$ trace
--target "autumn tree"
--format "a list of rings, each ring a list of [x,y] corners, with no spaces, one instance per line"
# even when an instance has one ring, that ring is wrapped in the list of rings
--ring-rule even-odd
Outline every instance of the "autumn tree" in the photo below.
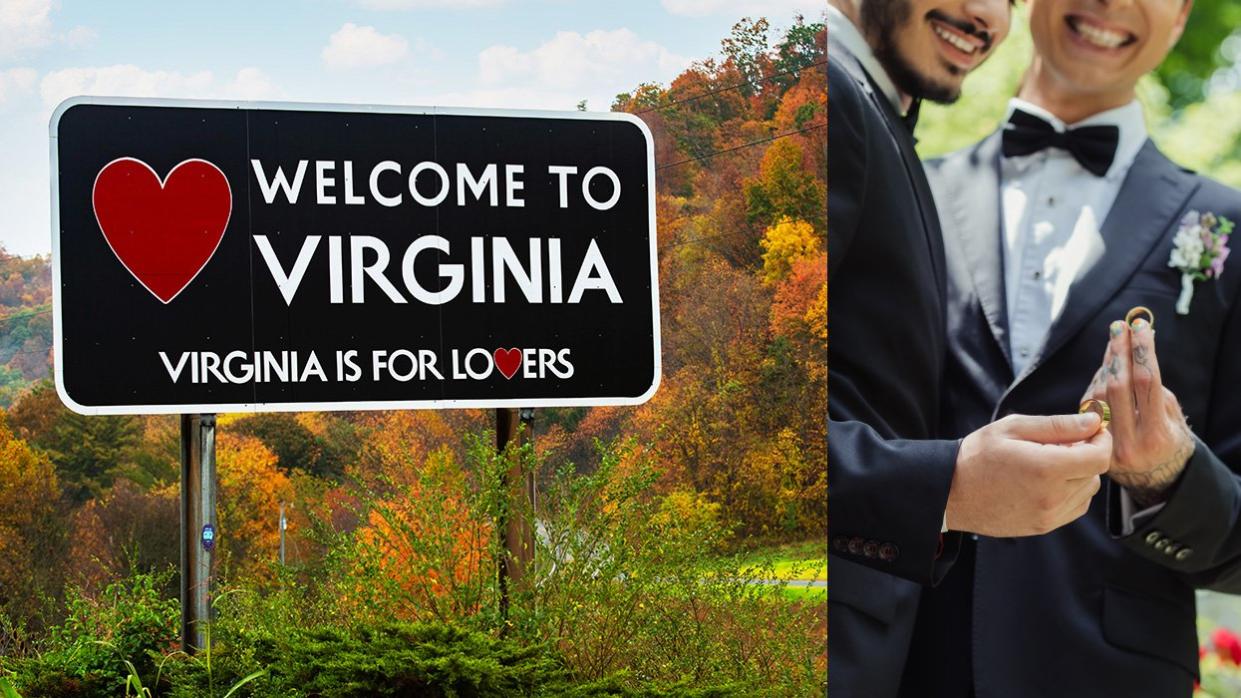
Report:
[[[812,225],[804,221],[783,218],[775,225],[767,229],[760,243],[763,250],[763,267],[762,278],[765,283],[774,284],[784,280],[791,272],[794,264],[806,258],[817,257],[821,243]]]
[[[62,582],[63,528],[59,507],[61,495],[58,478],[49,459],[14,435],[4,416],[0,412],[0,613],[18,619],[34,617],[39,610],[40,596],[58,596]]]
[[[764,155],[759,176],[746,182],[744,190],[748,217],[752,222],[771,225],[784,218],[792,218],[807,221],[822,221],[825,209],[826,184],[803,167],[804,154],[803,147],[794,139],[780,139],[771,144]]]
[[[293,500],[294,492],[290,479],[278,466],[277,456],[255,437],[222,433],[217,436],[216,449],[219,495],[217,505],[219,525],[218,547],[221,566],[230,573],[240,575],[255,575],[265,579],[270,571],[269,563],[277,558],[279,543],[279,505]]]

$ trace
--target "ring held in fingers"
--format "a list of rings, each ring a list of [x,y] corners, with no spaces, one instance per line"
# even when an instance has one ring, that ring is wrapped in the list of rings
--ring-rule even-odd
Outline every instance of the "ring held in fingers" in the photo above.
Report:
[[[1111,420],[1111,410],[1109,405],[1105,400],[1095,399],[1089,399],[1081,403],[1079,413],[1084,414],[1088,412],[1093,412],[1099,415],[1101,422],[1100,429],[1107,429]]]
[[[1143,315],[1147,316],[1149,326],[1153,329],[1155,320],[1153,312],[1148,308],[1144,306],[1137,306],[1128,311],[1125,317],[1125,324],[1132,327],[1135,320],[1139,317]]]

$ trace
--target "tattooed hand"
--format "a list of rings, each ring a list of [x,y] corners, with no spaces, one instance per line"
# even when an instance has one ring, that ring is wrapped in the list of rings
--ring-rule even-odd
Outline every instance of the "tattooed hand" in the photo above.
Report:
[[[1168,490],[1184,469],[1195,448],[1191,432],[1175,395],[1162,384],[1154,340],[1155,332],[1147,320],[1139,318],[1130,326],[1119,320],[1110,326],[1110,338],[1102,365],[1083,398],[1106,400],[1111,408],[1113,441],[1112,460],[1108,475],[1127,490],[1139,506],[1146,507],[1163,501]]]

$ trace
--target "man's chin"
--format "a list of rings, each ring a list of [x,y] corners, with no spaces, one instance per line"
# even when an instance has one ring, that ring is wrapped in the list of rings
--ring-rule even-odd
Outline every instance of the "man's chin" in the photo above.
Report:
[[[924,75],[918,74],[909,74],[899,77],[893,76],[895,84],[903,92],[913,97],[940,104],[949,105],[958,101],[961,95],[961,85],[957,83],[944,83]]]
[[[924,90],[922,95],[923,99],[939,104],[948,105],[953,104],[959,100],[961,95],[961,90],[959,85],[955,85],[950,87],[944,86],[935,86],[928,89]]]
[[[894,84],[904,93],[912,97],[942,104],[952,104],[961,97],[961,80],[945,81],[931,76],[916,67],[896,50],[877,50],[877,56],[883,64]]]

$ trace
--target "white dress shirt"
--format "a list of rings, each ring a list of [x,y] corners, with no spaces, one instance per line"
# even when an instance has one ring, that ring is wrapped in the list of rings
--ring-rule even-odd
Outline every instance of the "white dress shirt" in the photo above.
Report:
[[[1089,270],[1081,267],[1092,251],[1104,248],[1100,228],[1112,208],[1126,175],[1148,137],[1141,105],[1137,102],[1095,115],[1070,126],[1041,108],[1016,98],[1010,102],[1009,115],[1017,108],[1046,120],[1058,131],[1089,125],[1115,125],[1121,130],[1115,159],[1105,176],[1099,177],[1084,169],[1067,150],[1052,147],[1030,155],[1002,159],[1000,180],[1002,201],[1003,255],[1011,359],[1015,377],[1021,377],[1042,346],[1053,322],[1063,310],[1071,284]]]
[[[1046,120],[1058,131],[1089,125],[1116,125],[1120,130],[1117,154],[1107,173],[1101,178],[1082,168],[1069,152],[1054,147],[1029,155],[1001,159],[1001,178],[1004,271],[1011,358],[1015,377],[1020,378],[1044,343],[1052,323],[1063,310],[1071,284],[1087,272],[1082,263],[1093,249],[1103,250],[1100,227],[1109,214],[1129,170],[1148,137],[1142,109],[1137,101],[1090,117],[1069,126],[1045,110],[1019,99],[1012,99],[1008,114],[1017,108]],[[1122,487],[1120,501],[1123,534],[1132,533],[1137,518],[1151,515],[1163,508],[1161,503],[1140,512]]]

